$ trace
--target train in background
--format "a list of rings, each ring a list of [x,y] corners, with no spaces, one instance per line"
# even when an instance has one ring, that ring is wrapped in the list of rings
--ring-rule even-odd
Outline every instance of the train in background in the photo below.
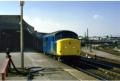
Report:
[[[80,56],[80,40],[78,39],[78,35],[74,32],[66,30],[62,30],[64,31],[59,31],[48,34],[43,36],[43,52],[48,55],[51,55],[59,61],[62,60],[76,59],[77,58]]]

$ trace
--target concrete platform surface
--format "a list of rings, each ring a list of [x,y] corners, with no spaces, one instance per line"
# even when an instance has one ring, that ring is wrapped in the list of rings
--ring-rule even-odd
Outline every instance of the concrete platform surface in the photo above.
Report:
[[[44,70],[39,72],[39,73],[35,75],[33,80],[49,81],[58,80],[70,80],[74,81],[75,79],[75,81],[80,80],[95,80],[97,79],[93,77],[86,74],[66,65],[51,58],[47,56],[40,53],[34,53],[28,52],[24,53],[25,57],[24,55],[25,63],[25,67],[28,67],[26,68],[36,66],[44,68]],[[16,67],[20,68],[21,66],[21,57],[20,53],[16,53],[18,52],[14,53],[11,53],[12,58],[14,63],[15,63]],[[27,80],[27,77],[26,76],[16,75],[9,75],[7,78],[7,80]],[[5,53],[0,53],[0,67],[2,63],[5,58]]]

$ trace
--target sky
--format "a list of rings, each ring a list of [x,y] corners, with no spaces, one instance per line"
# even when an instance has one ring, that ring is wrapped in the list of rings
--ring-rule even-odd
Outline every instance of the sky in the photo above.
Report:
[[[90,37],[91,36],[104,36],[109,35],[116,36],[120,36],[120,1],[25,1],[24,8],[24,15],[23,17],[25,21],[35,28],[36,31],[41,32],[45,32],[47,33],[56,31],[61,30],[70,30],[75,32],[79,35],[80,35],[84,36],[87,29],[88,28]],[[20,8],[19,1],[0,1],[0,15],[19,15],[20,13]]]

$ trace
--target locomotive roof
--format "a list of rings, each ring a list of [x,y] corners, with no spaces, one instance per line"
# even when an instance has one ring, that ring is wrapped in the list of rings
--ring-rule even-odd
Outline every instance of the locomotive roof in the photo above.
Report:
[[[54,32],[48,34],[50,35],[55,35],[59,33],[65,32],[69,32],[73,33],[77,35],[75,32],[68,30],[61,30]]]

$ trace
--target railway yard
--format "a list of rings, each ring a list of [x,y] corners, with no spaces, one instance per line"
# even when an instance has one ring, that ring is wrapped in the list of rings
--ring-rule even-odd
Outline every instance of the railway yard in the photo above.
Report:
[[[119,80],[120,78],[120,67],[119,62],[120,64],[119,60],[119,56],[118,59],[113,59],[112,60],[109,58],[104,58],[106,57],[102,58],[101,59],[102,55],[99,56],[97,55],[96,54],[95,58],[92,58],[92,57],[88,59],[84,58],[84,57],[80,59],[80,65],[78,66],[82,65],[86,65],[81,68],[86,70],[86,69],[91,73],[89,74],[94,73],[92,74],[96,75],[96,77],[103,79],[112,80],[114,79]],[[109,57],[109,53],[108,55],[105,55]],[[92,68],[93,69],[88,69],[88,68]],[[116,56],[112,57],[114,58]],[[99,53],[95,53],[97,54]],[[103,52],[102,54],[104,54]],[[112,61],[114,60],[114,62]],[[102,77],[99,77],[100,76]]]
[[[92,49],[92,52],[90,49],[84,48],[83,47],[82,53],[83,51],[83,56],[85,56],[89,58],[89,56],[92,58],[97,59],[101,60],[99,59],[106,61],[118,64],[120,64],[120,56],[117,56],[117,55],[106,52],[98,50]]]
[[[80,1],[76,1],[57,0],[59,1],[39,0],[24,0],[12,1],[6,0],[4,1],[0,1],[0,59],[0,81],[83,81],[81,80],[90,81],[120,81],[120,31],[119,25],[120,27],[120,1]]]
[[[24,57],[21,57],[20,47],[19,43],[20,41],[19,39],[20,35],[19,30],[19,20],[20,16],[18,15],[3,15],[1,16],[0,17],[0,38],[0,68],[0,76],[1,80],[23,80],[27,81],[36,80],[46,81],[61,80],[70,80],[74,81],[87,80],[120,80],[120,52],[117,52],[117,54],[114,50],[118,50],[120,49],[115,46],[116,42],[111,42],[105,41],[99,42],[99,48],[101,49],[95,48],[91,48],[93,42],[89,42],[91,41],[87,39],[83,40],[85,41],[82,47],[82,40],[79,39],[77,33],[67,30],[62,30],[50,33],[36,32],[33,27],[23,20],[23,24],[24,28],[23,33],[24,31]],[[108,43],[107,48],[109,47],[109,43],[113,45],[113,47],[112,51],[105,49],[104,50],[105,46],[100,46],[105,44]],[[25,68],[21,67],[23,59],[24,59],[24,67]],[[98,45],[98,42],[94,41],[94,45],[96,42]],[[13,27],[11,29],[9,25]]]

